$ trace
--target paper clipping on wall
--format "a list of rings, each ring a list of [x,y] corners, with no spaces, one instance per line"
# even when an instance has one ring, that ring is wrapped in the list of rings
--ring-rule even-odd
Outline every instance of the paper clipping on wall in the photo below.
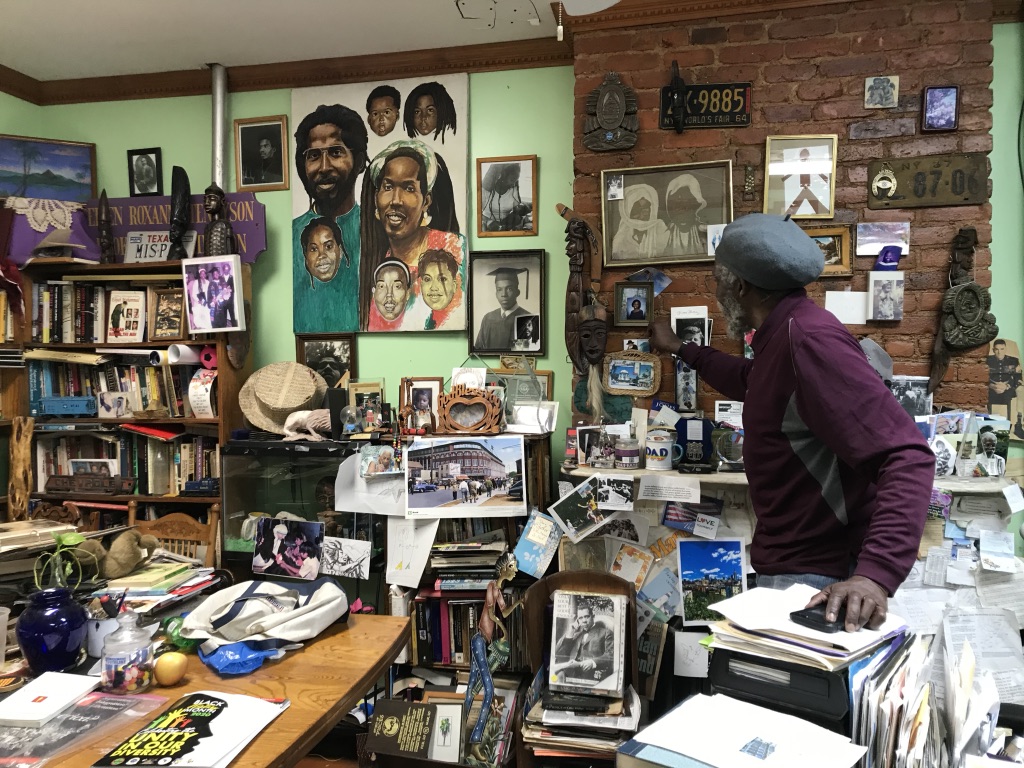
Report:
[[[320,566],[320,573],[346,577],[368,579],[371,556],[371,542],[364,540],[325,537],[322,546]]]
[[[388,517],[388,533],[387,562],[385,578],[386,583],[417,589],[427,563],[439,523],[437,518],[420,520],[408,519],[401,517]]]
[[[380,514],[390,516],[405,516],[406,485],[404,475],[376,475],[365,478],[360,476],[362,457],[358,454],[354,454],[344,459],[339,467],[335,483],[336,511]]]
[[[644,475],[640,477],[638,500],[653,500],[687,502],[700,502],[700,481],[693,477],[683,477],[666,473],[662,475]]]

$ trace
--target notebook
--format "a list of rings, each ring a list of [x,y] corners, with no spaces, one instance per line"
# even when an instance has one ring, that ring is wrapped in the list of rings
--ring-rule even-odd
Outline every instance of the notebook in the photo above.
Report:
[[[52,672],[45,673],[11,694],[0,703],[0,726],[29,727],[40,727],[65,709],[73,705],[99,686],[100,678],[75,674]]]

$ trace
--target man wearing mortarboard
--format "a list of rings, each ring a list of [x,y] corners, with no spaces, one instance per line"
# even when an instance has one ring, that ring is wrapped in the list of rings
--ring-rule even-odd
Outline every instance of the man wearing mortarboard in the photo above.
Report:
[[[511,350],[515,336],[515,317],[532,314],[516,302],[520,294],[519,283],[519,273],[527,272],[527,299],[529,286],[528,279],[528,269],[522,268],[500,267],[487,273],[495,278],[495,292],[499,308],[485,314],[481,320],[475,346],[479,350]]]

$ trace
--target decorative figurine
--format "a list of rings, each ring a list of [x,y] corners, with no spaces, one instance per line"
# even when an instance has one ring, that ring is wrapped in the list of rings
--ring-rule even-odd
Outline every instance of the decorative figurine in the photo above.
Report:
[[[224,205],[225,192],[215,183],[211,183],[204,193],[204,207],[209,217],[209,221],[206,226],[204,252],[205,256],[220,256],[236,253],[234,236],[232,227],[227,217]]]
[[[479,717],[469,738],[471,747],[466,759],[466,764],[480,768],[494,765],[497,741],[500,731],[500,711],[496,712],[499,728],[485,728],[492,717],[491,707],[494,697],[492,673],[510,658],[510,647],[507,630],[502,619],[506,618],[524,602],[519,600],[507,607],[501,589],[514,578],[518,571],[518,565],[514,553],[506,551],[496,561],[496,580],[488,583],[484,608],[478,622],[478,630],[471,640],[470,673],[465,698],[466,728],[470,727],[469,714],[475,696],[483,689],[483,700]],[[500,630],[501,635],[498,639],[493,638],[495,626]]]
[[[637,97],[635,91],[621,82],[618,73],[611,72],[606,75],[603,84],[588,95],[586,102],[587,116],[584,121],[583,145],[593,151],[608,151],[632,148],[636,144],[639,121],[637,114]]]
[[[189,178],[184,168],[175,165],[172,169],[171,200],[171,217],[169,234],[170,244],[168,255],[168,260],[183,260],[188,258],[188,253],[182,242],[183,237],[188,230],[191,222],[190,213],[190,201],[191,195]]]
[[[941,382],[947,370],[952,350],[966,350],[989,342],[998,335],[998,327],[991,311],[991,297],[989,291],[973,280],[974,252],[977,242],[976,230],[971,226],[960,229],[953,242],[952,264],[950,268],[949,279],[951,287],[945,293],[941,306],[941,325],[934,344],[928,391],[933,392]]]
[[[100,249],[100,263],[108,264],[115,262],[115,242],[112,230],[111,215],[107,194],[105,188],[100,194],[98,206],[98,232],[97,243]]]

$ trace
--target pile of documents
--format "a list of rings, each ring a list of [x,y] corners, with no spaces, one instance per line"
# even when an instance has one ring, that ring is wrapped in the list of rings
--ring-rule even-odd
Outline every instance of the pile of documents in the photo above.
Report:
[[[536,701],[526,713],[522,733],[525,744],[539,760],[543,758],[581,758],[591,760],[613,760],[616,752],[637,730],[641,713],[640,698],[634,689],[630,686],[624,699],[603,699],[603,709],[588,711],[552,708],[550,699]]]
[[[802,664],[830,671],[844,669],[856,660],[872,653],[875,649],[897,637],[909,634],[906,624],[900,617],[890,613],[882,626],[876,630],[862,629],[853,633],[842,631],[827,633],[799,625],[789,619],[789,613],[802,609],[819,590],[805,585],[795,585],[785,590],[755,588],[710,606],[727,618],[709,625],[713,635],[711,648],[723,648],[762,657]]]

